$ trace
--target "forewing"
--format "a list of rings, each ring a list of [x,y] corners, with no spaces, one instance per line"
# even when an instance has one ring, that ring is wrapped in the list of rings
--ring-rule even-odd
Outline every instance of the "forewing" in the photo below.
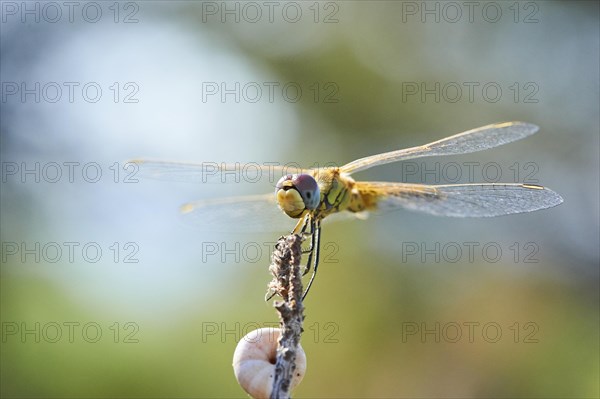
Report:
[[[507,122],[488,125],[461,133],[421,146],[398,150],[362,158],[349,163],[341,167],[341,171],[348,174],[355,173],[379,165],[427,156],[463,154],[489,149],[518,140],[533,134],[539,130],[538,126],[522,122]]]
[[[292,230],[297,220],[290,218],[279,209],[276,203],[274,194],[240,196],[216,199],[201,200],[184,204],[180,209],[184,221],[198,227],[205,231],[243,233],[276,232],[280,234],[287,234]]]
[[[302,173],[302,170],[295,166],[291,165],[260,164],[255,162],[243,163],[221,163],[213,162],[191,163],[150,160],[139,159],[128,161],[132,168],[130,179],[139,177],[173,181],[178,181],[198,183],[251,183],[264,182],[274,186],[282,175],[292,173]]]
[[[375,198],[375,210],[382,211],[404,208],[440,216],[463,217],[489,217],[519,213],[529,212],[552,207],[562,203],[563,199],[555,192],[542,186],[522,184],[465,184],[432,186],[415,184],[376,182],[357,182],[357,188],[367,193]]]

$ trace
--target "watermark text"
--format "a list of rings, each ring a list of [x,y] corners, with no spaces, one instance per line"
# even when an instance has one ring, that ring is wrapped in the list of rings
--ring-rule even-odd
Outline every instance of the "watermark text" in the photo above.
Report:
[[[275,248],[276,242],[240,242],[242,241],[228,242],[222,241],[220,242],[202,242],[201,247],[201,258],[203,263],[214,261],[219,261],[222,263],[256,263],[268,261]],[[339,245],[334,242],[322,242],[319,251],[320,259],[319,263],[339,263],[337,256],[339,249]]]
[[[202,323],[202,329],[201,338],[203,343],[214,342],[226,343],[229,342],[238,342],[249,333],[255,330],[258,330],[264,327],[270,327],[274,328],[279,327],[279,322],[247,322],[243,323],[237,322],[233,323],[210,321]],[[304,325],[303,340],[311,340],[315,343],[325,343],[330,344],[339,342],[337,336],[340,329],[338,324],[331,321],[325,322],[314,322]],[[257,342],[260,340],[260,333],[252,338],[252,341]],[[270,339],[274,339],[273,335],[269,335]]]
[[[531,24],[540,22],[540,8],[537,2],[529,1],[524,2],[520,1],[508,1],[504,2],[486,1],[482,2],[478,1],[422,1],[418,2],[414,1],[403,1],[401,11],[401,19],[403,23],[413,22],[426,23],[466,23],[484,22],[493,24],[505,20],[510,21],[516,24],[521,23]]]
[[[402,100],[403,103],[415,102],[426,103],[473,103],[478,102],[493,103],[497,103],[504,99],[507,102],[526,104],[536,104],[540,102],[538,94],[540,89],[538,83],[530,81],[528,82],[513,82],[509,84],[505,84],[493,81],[481,82],[474,81],[464,82],[434,82],[412,81],[410,82],[402,82],[401,86]]]
[[[294,24],[304,22],[320,23],[327,24],[339,22],[339,16],[340,6],[337,2],[329,1],[296,2],[292,1],[223,1],[219,2],[211,1],[202,2],[201,14],[203,23],[211,22],[230,23],[245,23],[249,24],[264,23],[279,23],[283,22]]]
[[[98,103],[102,100],[117,103],[134,104],[140,101],[138,97],[140,89],[139,85],[135,82],[114,82],[109,85],[104,85],[97,82],[79,82],[75,81],[63,82],[49,82],[1,81],[0,103]]]
[[[492,343],[496,343],[502,340],[509,341],[515,343],[538,343],[539,339],[535,336],[539,333],[539,324],[530,321],[523,323],[515,322],[509,325],[499,323],[494,321],[480,322],[471,321],[457,322],[452,321],[443,323],[438,321],[434,322],[417,322],[411,321],[402,323],[401,331],[402,343],[414,342],[429,343],[474,343],[479,342]]]
[[[139,170],[139,165],[132,162],[122,164],[118,162],[113,163],[109,165],[104,165],[98,162],[89,162],[69,161],[57,162],[53,161],[49,162],[22,162],[6,161],[0,163],[1,183],[16,182],[25,184],[30,183],[77,183],[81,182],[90,183],[97,183],[103,180],[107,180],[117,183],[137,183],[140,181],[135,177]]]
[[[2,263],[12,262],[29,263],[48,263],[52,264],[59,263],[97,263],[103,259],[116,263],[139,263],[138,255],[140,247],[136,242],[114,242],[109,245],[103,245],[95,241],[81,242],[74,241],[64,242],[24,242],[2,241],[1,246],[1,259]]]
[[[507,246],[493,241],[484,242],[469,241],[465,242],[401,242],[402,263],[408,263],[473,263],[477,262],[492,263],[497,263],[502,260],[506,262],[517,263],[540,263],[538,255],[540,250],[539,244],[535,242],[525,242],[527,243],[514,242]]]
[[[340,102],[339,93],[340,89],[337,83],[333,82],[317,82],[309,83],[287,82],[283,83],[274,81],[256,82],[216,82],[202,82],[202,102],[239,103],[273,103],[279,101],[283,101],[289,103],[297,103],[303,99],[316,103],[322,103],[327,104]]]
[[[18,342],[23,343],[74,343],[78,342],[93,343],[103,342],[122,343],[139,343],[139,339],[137,335],[139,331],[139,325],[134,322],[128,322],[122,323],[116,322],[109,324],[92,321],[82,322],[73,321],[26,322],[7,321],[1,323],[1,339],[2,343]]]
[[[61,22],[76,23],[76,22],[97,23],[103,20],[111,21],[115,23],[123,23],[130,24],[139,22],[138,15],[140,8],[139,3],[135,2],[91,2],[65,1],[61,2],[51,1],[23,1],[19,2],[11,1],[3,1],[1,3],[1,19],[2,23],[17,22],[30,24],[35,23],[48,23],[53,24]]]

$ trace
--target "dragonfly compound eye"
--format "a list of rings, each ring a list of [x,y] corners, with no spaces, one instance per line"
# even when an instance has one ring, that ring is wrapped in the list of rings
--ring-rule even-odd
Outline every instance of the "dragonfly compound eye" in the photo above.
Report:
[[[297,174],[299,175],[294,175],[293,180],[294,187],[297,189],[301,196],[307,209],[312,210],[316,209],[318,207],[320,200],[320,190],[318,184],[315,179],[311,176],[307,174]]]
[[[278,206],[289,216],[293,218],[299,218],[306,209],[311,210],[316,209],[320,201],[320,190],[318,184],[312,176],[304,174],[284,175],[278,182],[276,186],[276,195]]]

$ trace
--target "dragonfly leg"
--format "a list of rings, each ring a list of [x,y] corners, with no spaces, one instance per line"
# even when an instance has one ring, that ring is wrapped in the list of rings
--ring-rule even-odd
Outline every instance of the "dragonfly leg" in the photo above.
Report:
[[[311,235],[311,241],[310,246],[308,250],[304,250],[301,252],[309,254],[305,269],[303,273],[303,276],[307,274],[310,271],[315,247],[315,242],[316,238],[315,231],[315,223],[314,219],[311,218],[310,224],[311,228],[310,237]]]
[[[296,225],[290,234],[297,234],[304,235],[308,224],[309,219],[311,219],[310,214],[307,210],[303,215],[298,221]]]
[[[314,248],[313,246],[314,251],[310,253],[309,259],[309,263],[311,259],[314,252],[314,258],[313,272],[306,289],[302,297],[303,301],[307,295],[310,289],[315,278],[319,262],[320,237],[320,219],[315,224],[313,238],[314,236]]]
[[[302,235],[303,241],[308,236],[312,236],[314,233],[314,224],[312,223],[312,219],[311,217],[309,222],[308,217],[305,221],[304,225],[300,233]],[[304,254],[312,252],[313,248],[313,241],[311,237],[311,243],[309,248],[307,249],[302,249],[302,253]],[[311,226],[311,230],[310,233],[307,233],[306,230],[309,225]]]
[[[311,214],[307,214],[303,221],[303,225],[301,230],[298,234],[302,235],[303,239],[306,239],[307,236],[312,236],[314,232],[314,219]],[[311,251],[312,251],[312,247],[308,250],[303,250],[303,253],[307,253]],[[307,229],[310,225],[310,232],[307,232]]]
[[[276,292],[269,289],[265,295],[265,302],[267,302],[273,298],[276,294]]]
[[[313,224],[309,222],[313,219],[309,213],[305,213],[305,215],[298,222],[295,227],[290,234],[297,234],[301,235],[303,240],[309,235],[313,235],[313,228],[310,233],[306,232],[308,226]],[[308,253],[312,251],[312,239],[311,241],[311,247],[308,249],[302,249],[302,254]]]

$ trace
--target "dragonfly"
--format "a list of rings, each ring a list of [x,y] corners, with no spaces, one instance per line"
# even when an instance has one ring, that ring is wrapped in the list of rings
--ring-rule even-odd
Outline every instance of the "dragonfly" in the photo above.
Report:
[[[305,276],[312,268],[312,274],[303,295],[305,299],[314,281],[318,268],[322,223],[324,219],[343,214],[361,218],[370,212],[391,210],[403,208],[439,216],[460,217],[489,217],[530,212],[553,207],[564,202],[560,195],[548,188],[539,185],[514,183],[458,184],[431,185],[396,182],[362,181],[356,180],[351,175],[376,166],[423,157],[467,154],[492,148],[525,138],[537,132],[540,128],[533,124],[517,121],[491,124],[450,136],[428,144],[387,152],[358,159],[344,165],[308,169],[293,174],[283,165],[256,166],[269,173],[278,172],[282,175],[275,187],[275,193],[203,200],[184,204],[180,212],[187,217],[195,217],[200,224],[219,223],[225,216],[240,221],[249,218],[251,224],[258,223],[264,216],[267,228],[277,225],[267,210],[276,210],[276,217],[283,217],[282,213],[297,221],[290,234],[300,234],[311,243],[308,249],[303,251],[308,257],[304,272]],[[171,178],[196,181],[200,175],[206,175],[207,168],[217,177],[233,169],[229,164],[187,163],[146,160],[132,160],[144,175],[156,178]]]

